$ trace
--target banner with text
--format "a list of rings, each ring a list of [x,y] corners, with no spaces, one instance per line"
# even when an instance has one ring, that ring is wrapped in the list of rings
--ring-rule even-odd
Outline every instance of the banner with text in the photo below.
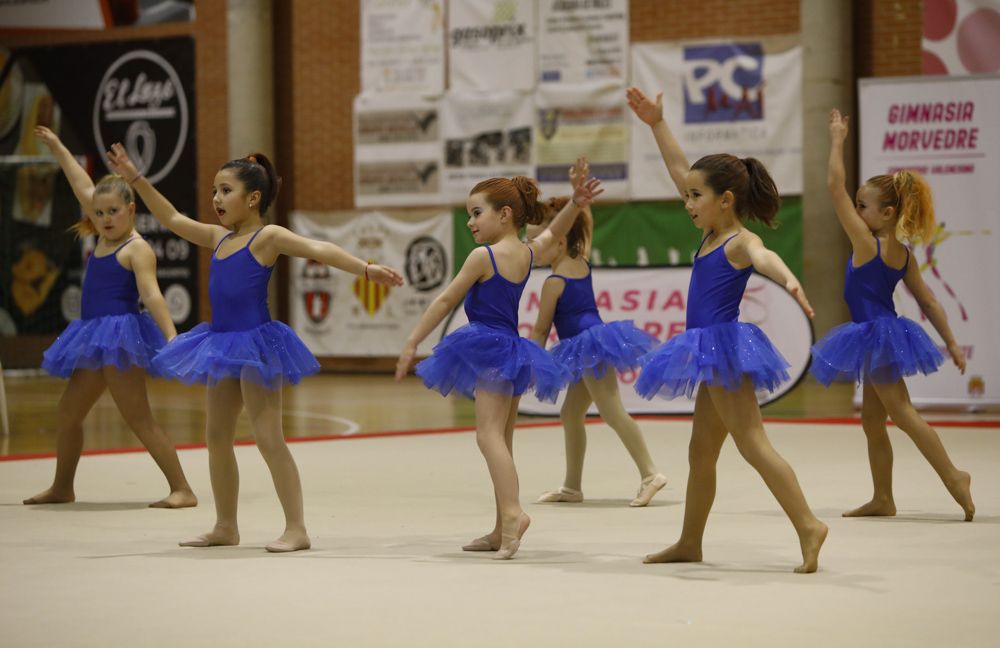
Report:
[[[494,91],[498,90],[527,91],[534,87],[536,78],[536,16],[534,0],[462,0],[448,2],[449,50],[449,89],[457,91]]]
[[[614,79],[624,84],[628,77],[629,19],[629,0],[602,0],[598,2],[573,0],[543,0],[539,5],[539,79],[541,83],[565,82],[577,83],[595,80]]]
[[[1000,320],[1000,292],[994,278],[1000,276],[1000,183],[1000,124],[995,111],[1000,102],[1000,76],[869,79],[859,80],[860,156],[861,178],[909,168],[923,175],[933,190],[938,227],[934,239],[917,245],[913,252],[919,261],[923,278],[948,316],[948,323],[967,356],[968,368],[962,377],[950,363],[932,375],[907,378],[911,398],[917,405],[968,405],[1000,403],[1000,349],[995,341],[997,325]],[[919,321],[944,351],[941,340],[904,286],[894,294],[899,314]]]
[[[443,0],[431,2],[424,0],[363,0],[361,4],[361,77],[363,94],[380,93],[439,94],[444,90],[445,53],[444,42],[444,17]]]
[[[452,225],[450,213],[438,211],[395,213],[375,211],[365,212],[295,212],[290,215],[290,227],[297,233],[307,237],[334,242],[356,256],[396,268],[404,274],[405,284],[400,287],[383,286],[314,261],[297,258],[291,258],[290,324],[314,354],[321,356],[397,356],[401,351],[406,339],[430,303],[451,280]],[[418,347],[418,353],[428,355],[439,336],[440,326]]]
[[[802,194],[802,48],[797,35],[732,40],[638,43],[632,45],[632,82],[653,98],[662,90],[665,118],[691,163],[707,154],[726,152],[737,156],[758,158],[768,168],[781,194]],[[632,115],[633,134],[631,148],[633,200],[675,198],[678,194],[665,169],[656,143],[647,126]]]
[[[598,306],[605,321],[628,320],[664,341],[684,331],[691,267],[656,268],[594,268],[593,283]],[[776,400],[792,388],[804,374],[808,365],[810,347],[813,341],[811,324],[794,299],[782,287],[758,274],[752,274],[741,304],[740,320],[754,323],[764,331],[792,366],[789,370],[790,379],[774,393],[759,395],[761,404]],[[638,375],[632,370],[619,375],[623,403],[627,411],[634,413],[692,413],[695,401],[682,398],[672,400],[658,399],[647,401],[639,397],[632,387]],[[539,269],[532,272],[521,299],[519,314],[519,330],[522,336],[529,336],[537,315],[542,285],[548,273]],[[557,416],[564,396],[564,391],[556,404],[542,403],[528,393],[520,400],[519,413]],[[459,307],[448,322],[444,335],[467,323],[464,310]],[[549,342],[549,348],[557,339],[553,327]]]

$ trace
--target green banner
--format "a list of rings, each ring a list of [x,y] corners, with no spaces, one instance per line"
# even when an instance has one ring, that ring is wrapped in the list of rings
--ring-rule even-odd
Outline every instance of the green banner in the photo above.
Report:
[[[643,202],[595,205],[593,209],[595,224],[592,261],[595,266],[665,266],[690,265],[701,240],[702,231],[693,226],[682,202]],[[778,216],[778,227],[772,230],[755,222],[747,223],[747,228],[761,236],[766,246],[778,254],[801,280],[803,267],[802,248],[802,209],[801,196],[783,197]],[[454,213],[454,270],[457,275],[467,256],[476,246],[466,224],[468,217],[465,208],[455,208]]]

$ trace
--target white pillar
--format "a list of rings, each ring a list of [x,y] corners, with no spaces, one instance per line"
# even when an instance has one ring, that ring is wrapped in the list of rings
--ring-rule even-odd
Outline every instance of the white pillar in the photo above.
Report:
[[[230,159],[245,156],[254,151],[264,152],[272,161],[275,150],[274,123],[275,106],[273,72],[272,0],[228,0],[227,18],[228,34],[228,51],[229,153]]]

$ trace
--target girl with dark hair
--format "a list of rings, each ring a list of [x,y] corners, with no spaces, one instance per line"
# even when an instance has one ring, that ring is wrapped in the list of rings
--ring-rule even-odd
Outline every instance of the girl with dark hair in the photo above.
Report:
[[[858,189],[855,205],[846,191],[842,147],[848,131],[848,119],[834,109],[830,116],[831,151],[828,163],[828,188],[832,196],[837,217],[852,244],[853,256],[848,260],[844,294],[853,320],[834,328],[813,347],[812,372],[824,386],[834,381],[863,382],[862,425],[867,438],[874,490],[871,501],[842,515],[847,516],[894,516],[896,511],[892,490],[892,450],[886,428],[887,415],[913,440],[964,512],[965,520],[972,521],[975,511],[971,493],[971,476],[955,467],[934,429],[919,415],[911,403],[903,377],[919,373],[932,374],[944,361],[943,355],[917,322],[896,315],[893,299],[895,287],[901,279],[946,344],[953,363],[964,374],[966,362],[963,350],[958,346],[944,312],[921,277],[919,264],[900,240],[929,240],[936,228],[931,188],[919,174],[906,170],[874,176]]]
[[[687,330],[642,358],[642,370],[635,389],[645,398],[696,395],[692,437],[689,450],[690,469],[683,526],[679,542],[646,558],[646,562],[701,562],[704,530],[715,495],[717,460],[727,434],[731,434],[742,456],[757,470],[790,519],[798,534],[803,562],[794,571],[807,574],[818,569],[818,555],[829,529],[811,512],[791,467],[774,449],[765,433],[755,390],[772,390],[788,378],[786,361],[757,326],[737,321],[740,301],[753,268],[784,286],[810,317],[814,314],[797,279],[775,253],[765,248],[760,238],[743,227],[742,219],[755,219],[772,226],[780,201],[774,182],[762,164],[753,158],[741,159],[725,154],[704,156],[691,166],[663,118],[662,93],[652,102],[640,89],[628,88],[627,101],[640,120],[650,126],[668,171],[695,225],[706,233],[694,261],[688,295]]]
[[[582,474],[587,442],[585,418],[591,403],[595,403],[602,418],[618,435],[640,472],[640,487],[628,504],[633,507],[644,507],[666,483],[666,478],[658,471],[639,428],[622,404],[616,372],[639,368],[638,359],[657,345],[656,338],[639,329],[630,321],[603,322],[596,304],[589,261],[593,234],[593,217],[587,205],[576,219],[567,234],[559,238],[549,254],[536,259],[536,265],[552,265],[552,273],[546,280],[541,291],[538,313],[531,338],[544,348],[554,322],[560,340],[550,351],[557,364],[571,372],[570,384],[559,415],[565,431],[566,471],[562,487],[542,494],[538,503],[578,503],[583,501]],[[569,201],[567,197],[549,199],[549,219]],[[544,230],[546,222],[526,228],[530,241]],[[570,174],[574,186],[586,177],[586,168],[579,174]]]
[[[203,323],[175,339],[156,356],[155,365],[166,377],[207,384],[207,439],[211,480],[217,517],[214,529],[180,545],[199,547],[238,544],[237,507],[239,477],[234,451],[235,425],[241,409],[246,408],[257,445],[268,466],[285,516],[285,532],[265,547],[270,552],[289,552],[311,547],[304,523],[302,492],[298,469],[281,433],[282,385],[295,383],[320,369],[317,361],[289,327],[270,318],[267,303],[267,285],[277,258],[282,254],[316,260],[384,285],[402,285],[402,277],[393,269],[363,261],[334,244],[305,238],[277,225],[264,225],[264,216],[277,194],[281,184],[270,161],[260,153],[226,163],[215,176],[212,191],[214,209],[222,225],[203,224],[179,213],[134,166],[119,143],[108,154],[109,164],[137,191],[158,221],[183,239],[213,250],[209,278],[209,293],[213,315],[212,323]]]
[[[469,324],[449,334],[434,347],[433,355],[417,365],[416,372],[428,387],[446,395],[453,390],[475,401],[477,443],[487,463],[493,484],[496,503],[495,525],[492,531],[462,547],[467,551],[495,551],[495,560],[512,559],[531,520],[520,505],[518,479],[512,455],[513,430],[520,395],[532,387],[541,399],[554,400],[568,378],[541,347],[517,333],[518,305],[535,256],[544,254],[569,229],[579,210],[601,192],[598,179],[588,179],[575,188],[572,198],[543,233],[525,246],[517,234],[527,224],[542,222],[546,207],[538,199],[538,187],[532,179],[520,177],[488,179],[476,185],[467,199],[468,226],[476,243],[483,245],[472,251],[449,286],[433,301],[409,337],[397,363],[396,380],[401,380],[409,370],[419,344],[464,298]],[[579,170],[585,164],[582,159],[576,163]]]
[[[69,325],[45,353],[42,367],[52,375],[70,379],[59,403],[56,475],[51,488],[25,500],[24,504],[66,503],[75,501],[74,480],[83,445],[82,422],[106,387],[110,392],[122,416],[167,477],[171,495],[149,506],[164,508],[194,507],[198,502],[187,481],[172,442],[153,419],[146,389],[146,375],[153,372],[153,356],[177,333],[156,279],[156,256],[151,246],[135,230],[135,202],[133,190],[119,175],[107,175],[95,184],[52,130],[40,125],[34,133],[51,151],[63,169],[85,215],[73,228],[78,235],[97,235],[97,243],[87,263],[82,289],[82,317]],[[140,296],[149,313],[139,313]]]

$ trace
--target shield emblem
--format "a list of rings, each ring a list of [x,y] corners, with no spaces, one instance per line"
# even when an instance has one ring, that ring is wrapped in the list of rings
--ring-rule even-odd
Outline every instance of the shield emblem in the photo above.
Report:
[[[313,323],[318,324],[326,318],[329,312],[332,301],[332,297],[331,293],[324,291],[309,291],[304,294],[305,305],[307,314],[310,319]]]

